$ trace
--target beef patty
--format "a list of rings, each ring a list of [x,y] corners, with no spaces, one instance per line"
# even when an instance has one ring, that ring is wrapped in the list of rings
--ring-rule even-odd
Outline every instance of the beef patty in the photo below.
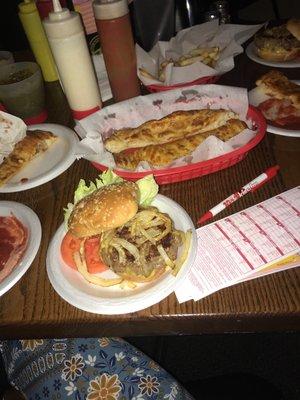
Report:
[[[109,245],[101,249],[101,256],[105,264],[107,265],[117,274],[129,272],[147,277],[152,273],[152,271],[166,265],[166,262],[158,250],[158,246],[162,246],[170,260],[175,261],[177,257],[178,248],[182,243],[182,239],[180,233],[174,229],[171,219],[167,216],[170,222],[163,222],[159,225],[155,226],[156,231],[161,233],[166,232],[167,224],[170,223],[172,227],[170,231],[154,244],[153,241],[148,240],[142,232],[138,231],[132,235],[132,225],[134,221],[130,221],[123,226],[109,233]],[[134,256],[131,251],[119,244],[117,239],[121,239],[136,247],[138,251],[138,257]],[[167,214],[160,214],[165,216]]]

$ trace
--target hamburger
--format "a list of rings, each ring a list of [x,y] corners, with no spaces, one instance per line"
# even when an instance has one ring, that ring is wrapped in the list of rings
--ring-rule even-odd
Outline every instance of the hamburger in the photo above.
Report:
[[[152,176],[147,176],[136,183],[125,181],[116,181],[95,189],[75,203],[67,218],[67,225],[68,233],[80,241],[79,251],[75,252],[74,259],[77,268],[88,281],[104,286],[108,286],[120,283],[124,281],[132,283],[151,282],[169,270],[176,273],[184,261],[182,255],[178,258],[179,248],[183,245],[184,249],[188,249],[187,244],[187,235],[181,231],[175,229],[174,224],[169,215],[161,212],[155,207],[150,205],[157,192],[157,186]],[[99,238],[97,251],[100,259],[108,268],[116,274],[118,278],[104,279],[98,276],[93,276],[87,271],[86,260],[89,256],[83,244],[91,238]],[[155,186],[154,190],[149,189],[149,185]],[[184,250],[184,259],[187,252]],[[145,199],[145,186],[147,194]]]
[[[271,28],[267,28],[256,34],[254,38],[254,51],[260,58],[271,61],[286,61],[293,60],[300,56],[300,19],[291,19],[285,24]]]

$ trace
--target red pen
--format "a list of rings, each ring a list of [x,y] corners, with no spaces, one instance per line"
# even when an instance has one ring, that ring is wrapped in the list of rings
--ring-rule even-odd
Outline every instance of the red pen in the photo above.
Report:
[[[230,205],[237,200],[249,192],[253,192],[258,189],[277,174],[279,168],[278,164],[268,169],[263,173],[250,182],[241,188],[241,190],[231,195],[214,207],[207,212],[198,220],[198,224],[203,223],[212,218]]]

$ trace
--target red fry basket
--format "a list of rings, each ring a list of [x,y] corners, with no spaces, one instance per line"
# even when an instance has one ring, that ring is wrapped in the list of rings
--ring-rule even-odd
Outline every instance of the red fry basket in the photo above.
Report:
[[[153,93],[158,92],[170,90],[183,87],[188,87],[193,85],[206,84],[212,84],[216,82],[220,78],[219,74],[214,76],[210,76],[199,78],[193,81],[183,83],[179,83],[174,85],[169,86],[159,85],[154,85],[156,84],[146,86],[149,92]]]
[[[266,131],[266,120],[260,111],[256,108],[252,106],[249,106],[247,118],[252,121],[253,126],[257,131],[256,135],[247,143],[243,146],[226,154],[208,160],[190,164],[185,166],[163,169],[157,169],[140,172],[134,172],[115,169],[114,172],[125,179],[135,181],[149,174],[153,174],[157,183],[161,185],[173,183],[192,179],[219,171],[234,165],[240,161],[264,138]],[[94,167],[101,171],[105,171],[109,168],[99,163],[93,162]]]

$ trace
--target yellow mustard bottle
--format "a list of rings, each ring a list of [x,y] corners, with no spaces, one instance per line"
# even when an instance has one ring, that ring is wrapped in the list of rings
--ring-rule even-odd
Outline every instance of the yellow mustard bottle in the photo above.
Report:
[[[40,65],[45,82],[50,82],[58,80],[58,75],[55,62],[49,45],[48,40],[43,27],[38,10],[34,1],[30,0],[25,0],[19,4],[19,16],[28,40],[34,55],[38,64]]]

